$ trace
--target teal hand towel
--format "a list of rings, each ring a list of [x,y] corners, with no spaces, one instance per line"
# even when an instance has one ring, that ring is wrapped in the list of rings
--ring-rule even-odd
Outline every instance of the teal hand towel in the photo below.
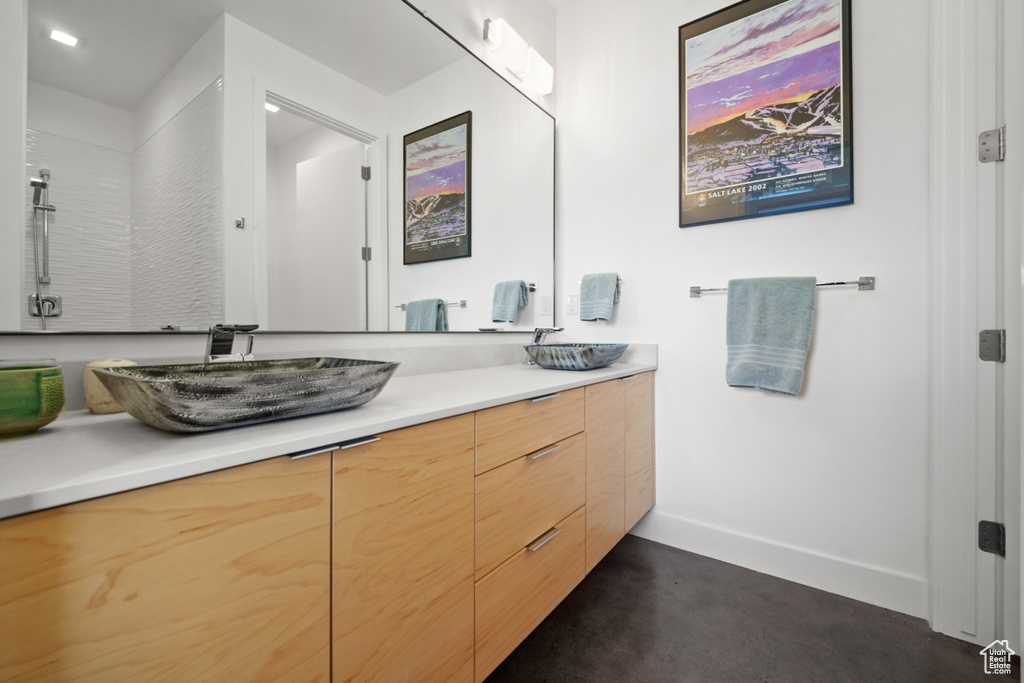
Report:
[[[405,330],[410,331],[448,331],[448,325],[444,301],[440,299],[426,299],[411,302],[406,305],[406,323]]]
[[[728,284],[727,323],[728,357],[726,375],[728,385],[797,395],[801,391],[812,333],[816,277],[786,277],[730,280]]]
[[[613,308],[619,301],[618,276],[615,272],[584,275],[581,282],[580,299],[580,319],[584,321],[609,320],[612,316]]]
[[[516,322],[520,311],[528,304],[528,287],[524,280],[513,280],[498,283],[495,287],[492,308],[492,322]]]

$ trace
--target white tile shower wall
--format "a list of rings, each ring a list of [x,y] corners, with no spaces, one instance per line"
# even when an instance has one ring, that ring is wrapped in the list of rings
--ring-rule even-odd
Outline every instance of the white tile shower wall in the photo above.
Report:
[[[49,201],[57,210],[49,213],[51,284],[41,286],[44,293],[62,296],[63,312],[60,318],[47,318],[47,330],[73,330],[128,329],[130,321],[130,156],[126,153],[49,133],[28,129],[26,139],[26,156],[29,172],[36,177],[42,168],[51,171]],[[21,301],[21,330],[41,330],[40,318],[29,316],[26,296],[35,292],[32,233],[32,191],[26,181],[23,264],[23,287]],[[40,257],[42,261],[42,222],[39,218]]]
[[[224,308],[224,281],[222,219],[222,187],[223,91],[222,79],[218,78],[156,133],[140,146],[132,156],[131,244],[132,314],[129,329],[144,330],[173,325],[188,329],[207,329],[211,323],[222,319]]]

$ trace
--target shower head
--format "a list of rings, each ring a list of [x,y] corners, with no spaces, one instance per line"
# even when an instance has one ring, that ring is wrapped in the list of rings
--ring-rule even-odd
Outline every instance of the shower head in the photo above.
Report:
[[[41,204],[41,192],[48,187],[48,180],[49,174],[47,170],[40,174],[43,175],[43,179],[37,178],[30,178],[30,186],[34,188],[33,201],[33,205],[38,206]]]

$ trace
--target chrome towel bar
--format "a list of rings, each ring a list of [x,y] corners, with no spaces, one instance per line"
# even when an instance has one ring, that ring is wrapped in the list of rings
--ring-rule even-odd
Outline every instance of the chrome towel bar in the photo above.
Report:
[[[454,307],[467,308],[467,301],[464,299],[457,302],[444,302],[445,307]],[[407,304],[403,303],[394,307],[399,308],[404,311],[407,309]]]
[[[817,283],[817,287],[852,285],[857,285],[859,291],[870,291],[875,289],[875,282],[876,278],[873,276],[863,276],[855,281],[842,281],[821,283]],[[703,293],[712,292],[723,292],[728,291],[728,287],[720,288],[703,288],[699,286],[690,286],[690,298],[701,298]]]

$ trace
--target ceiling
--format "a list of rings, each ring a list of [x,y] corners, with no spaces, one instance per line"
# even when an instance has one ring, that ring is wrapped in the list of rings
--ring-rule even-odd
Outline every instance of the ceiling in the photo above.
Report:
[[[30,0],[29,6],[28,79],[132,111],[224,12],[386,96],[467,55],[451,40],[438,41],[441,33],[401,0],[88,0]],[[56,28],[85,39],[84,46],[69,48],[45,37],[48,28]],[[437,56],[425,60],[425,53]]]

